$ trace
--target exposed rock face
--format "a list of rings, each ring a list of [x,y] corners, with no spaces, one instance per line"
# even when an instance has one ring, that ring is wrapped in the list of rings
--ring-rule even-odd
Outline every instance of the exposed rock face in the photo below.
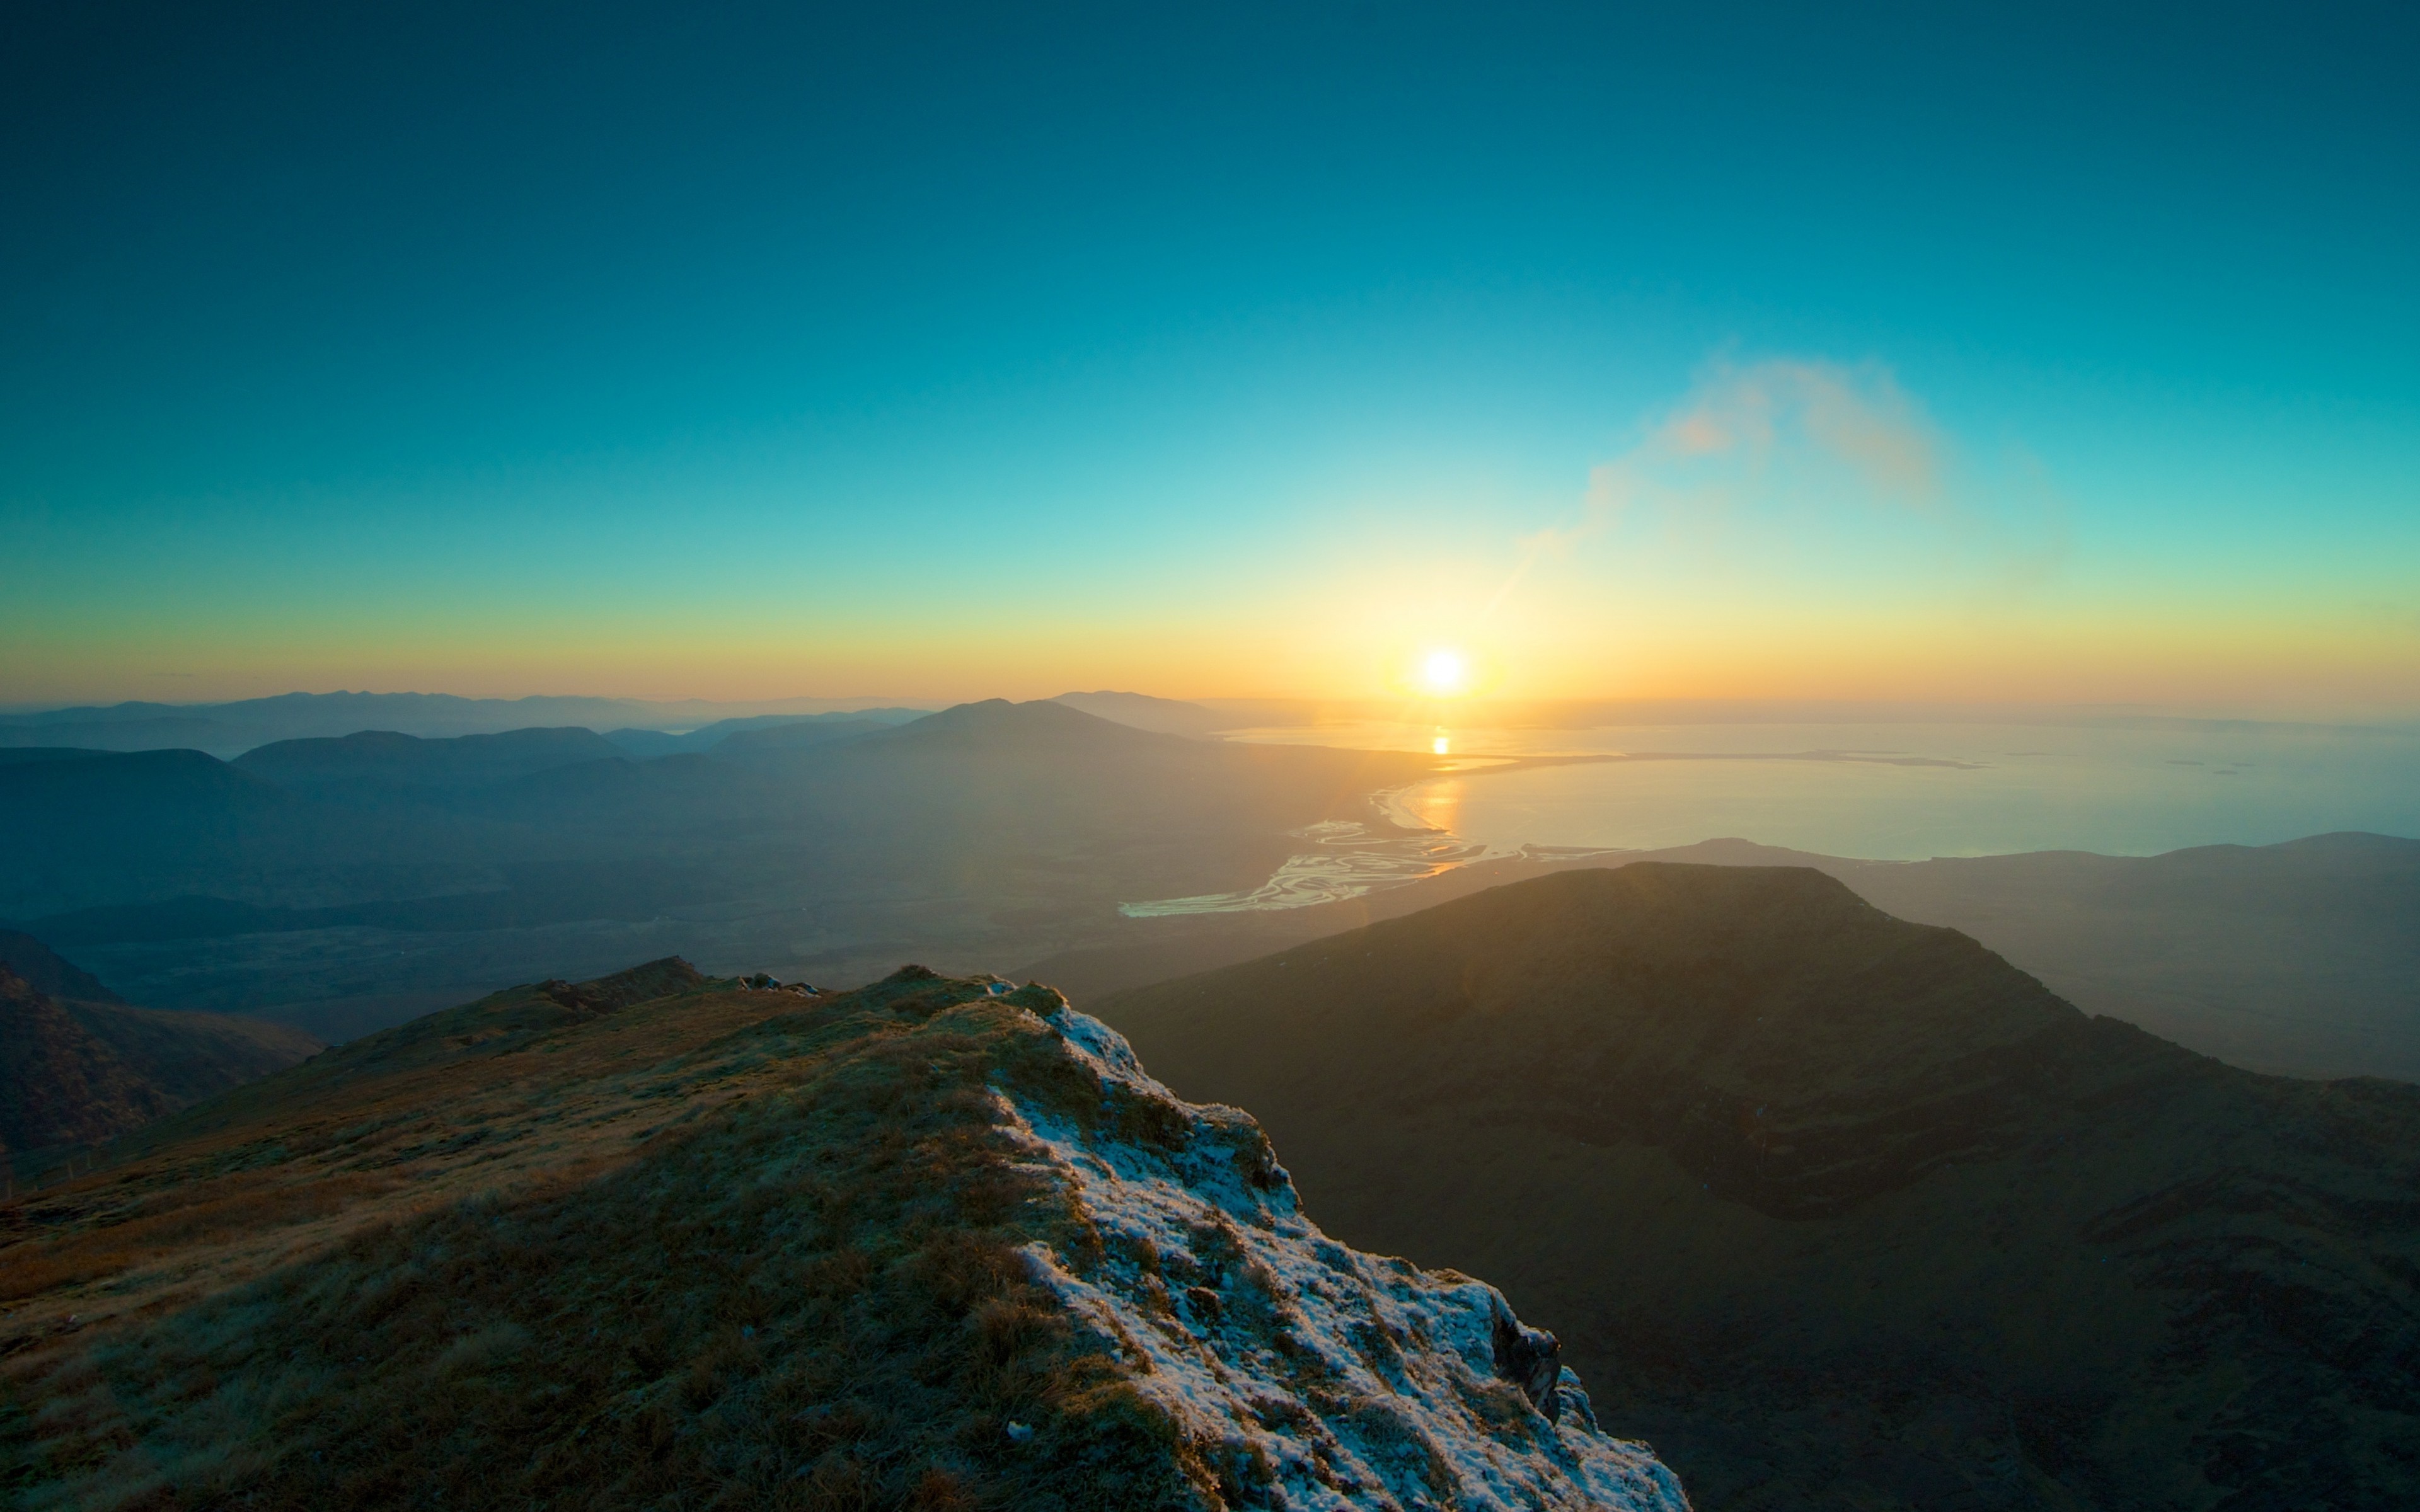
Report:
[[[1070,1191],[1101,1237],[1101,1257],[1088,1266],[1040,1242],[1027,1248],[1036,1277],[1104,1343],[1138,1364],[1137,1386],[1257,1501],[1278,1506],[1683,1508],[1681,1487],[1645,1446],[1605,1435],[1551,1334],[1522,1325],[1499,1291],[1481,1281],[1360,1253],[1330,1241],[1303,1216],[1293,1186],[1257,1122],[1233,1108],[1185,1104],[1145,1075],[1125,1041],[1097,1021],[1055,1002],[1045,1019],[1098,1085],[1113,1118],[1088,1126],[1008,1090],[1003,1099],[1031,1145],[1032,1170]]]
[[[1565,1371],[1560,1365],[1560,1344],[1552,1334],[1525,1326],[1505,1307],[1494,1315],[1491,1342],[1497,1374],[1519,1387],[1528,1398],[1552,1420],[1559,1420],[1561,1403],[1559,1385]]]

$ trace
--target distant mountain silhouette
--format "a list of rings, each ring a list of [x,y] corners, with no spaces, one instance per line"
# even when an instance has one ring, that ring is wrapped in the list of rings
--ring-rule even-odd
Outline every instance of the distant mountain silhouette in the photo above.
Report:
[[[200,749],[226,758],[274,741],[338,737],[365,730],[389,730],[430,739],[540,727],[585,727],[592,730],[694,729],[728,719],[803,717],[866,701],[791,700],[736,705],[688,700],[666,703],[627,699],[540,696],[513,700],[465,698],[442,694],[340,692],[297,693],[213,704],[176,705],[147,702],[69,708],[0,716],[0,747],[76,747],[122,751],[178,748]],[[885,719],[915,712],[884,707],[874,712]]]
[[[0,929],[0,964],[14,971],[35,990],[54,998],[71,998],[93,1003],[118,1004],[124,1001],[94,976],[63,958],[41,940],[26,933]]]
[[[812,715],[770,715],[724,719],[677,733],[650,729],[625,728],[605,731],[605,738],[637,759],[651,759],[666,755],[712,752],[730,736],[794,726],[808,729],[845,726],[849,733],[861,733],[860,726],[889,726],[920,718],[933,710],[897,707],[874,708]],[[801,734],[799,744],[815,743],[816,735]]]
[[[889,721],[840,717],[812,721],[790,721],[728,733],[706,748],[709,754],[723,757],[743,757],[768,751],[795,749],[878,733],[893,727]]]
[[[1609,1427],[1653,1440],[1703,1507],[2389,1507],[2413,1504],[2420,1479],[2420,1088],[2380,1081],[2293,1082],[2234,1070],[2108,1018],[2089,1019],[1966,936],[1893,918],[1812,870],[1643,864],[1545,875],[1094,1005],[1182,1094],[1252,1106],[1312,1204],[1343,1241],[1491,1275],[1519,1304],[1555,1319]]]
[[[239,770],[295,790],[470,788],[500,782],[563,766],[626,759],[623,749],[585,728],[533,728],[496,733],[425,739],[392,732],[365,731],[340,737],[281,741],[250,750],[230,764]]]
[[[1238,721],[1232,716],[1219,713],[1201,704],[1129,692],[1102,690],[1091,692],[1071,692],[1060,695],[1053,701],[1106,719],[1160,733],[1201,736],[1235,727]]]
[[[0,764],[0,832],[14,864],[0,872],[0,914],[73,949],[132,995],[158,1006],[266,1013],[334,1040],[551,963],[665,951],[721,952],[825,978],[876,968],[891,941],[911,939],[949,959],[986,949],[1012,960],[1072,931],[1113,923],[1120,902],[1255,886],[1303,843],[1293,832],[1328,818],[1373,818],[1367,795],[1432,771],[1428,758],[1304,748],[1244,747],[1144,733],[1051,702],[988,702],[884,727],[832,720],[732,733],[714,752],[638,760],[584,729],[428,739],[389,733],[283,743],[225,764],[197,751],[85,755]],[[790,746],[793,729],[847,736]],[[308,950],[278,938],[315,931]]]

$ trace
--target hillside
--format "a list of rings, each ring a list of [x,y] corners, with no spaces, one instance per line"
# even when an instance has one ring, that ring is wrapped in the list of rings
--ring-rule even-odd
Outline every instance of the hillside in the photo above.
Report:
[[[364,731],[340,737],[286,740],[250,749],[230,764],[237,769],[294,791],[326,790],[340,795],[380,795],[395,791],[474,788],[583,763],[625,760],[623,748],[584,728],[532,728],[498,733],[429,739],[388,731]]]
[[[745,749],[761,733],[779,728],[796,732],[795,744],[810,744],[837,735],[864,733],[866,729],[908,722],[933,711],[900,707],[878,707],[850,711],[806,715],[770,715],[722,719],[677,733],[634,728],[606,730],[603,737],[635,758],[651,759],[666,755],[712,751],[733,737],[745,734],[752,738],[731,748]]]
[[[0,1328],[0,1478],[27,1508],[133,1503],[275,1507],[750,1505],[955,1508],[1684,1508],[1679,1486],[1642,1446],[1607,1437],[1549,1335],[1523,1325],[1491,1286],[1347,1251],[1309,1224],[1258,1126],[1235,1109],[1185,1105],[1142,1073],[1122,1041],[1047,990],[909,969],[841,997],[737,989],[670,961],[597,981],[521,987],[353,1043],[156,1126],[130,1163],[10,1211],[0,1264],[11,1307]]]
[[[2265,846],[2210,845],[2143,857],[2050,852],[1894,863],[1834,857],[1722,839],[1666,851],[1528,855],[1487,860],[1365,898],[1278,913],[1128,921],[1114,936],[1030,963],[1023,970],[1062,986],[1081,1001],[1242,961],[1534,876],[1648,862],[1808,867],[1831,875],[1888,914],[1968,933],[2089,1013],[2113,1016],[2244,1069],[2300,1076],[2382,1075],[2420,1082],[2420,841],[2371,834],[2331,834]]]
[[[703,748],[713,754],[726,758],[740,757],[770,751],[795,749],[873,733],[892,727],[892,721],[835,716],[811,721],[793,721],[731,732]]]
[[[40,939],[22,932],[0,929],[0,964],[5,964],[36,990],[54,998],[70,998],[91,1003],[119,1003],[123,1000],[97,978],[60,956]]]
[[[1090,692],[1075,691],[1060,695],[1051,701],[1096,717],[1147,731],[1203,737],[1236,726],[1238,721],[1198,703],[1123,691],[1099,690]]]
[[[111,1000],[65,1000],[34,985],[8,964],[0,964],[0,1155],[114,1139],[168,1112],[305,1059],[321,1048],[318,1041],[288,1026],[232,1016],[157,1011]],[[75,987],[99,983],[29,937],[11,955],[44,958],[56,968],[47,975]]]
[[[0,1155],[114,1137],[170,1110],[169,1100],[61,1007],[6,966],[0,964]]]
[[[2381,1507],[2411,1504],[2420,1456],[2420,1088],[2377,1081],[2299,1083],[2233,1070],[2110,1019],[2089,1019],[1962,934],[1895,920],[1813,871],[1642,863],[1532,879],[1096,1005],[1181,1093],[1253,1106],[1322,1215],[1344,1242],[1486,1273],[1524,1305],[1554,1318],[1609,1427],[1652,1439],[1705,1507]]]

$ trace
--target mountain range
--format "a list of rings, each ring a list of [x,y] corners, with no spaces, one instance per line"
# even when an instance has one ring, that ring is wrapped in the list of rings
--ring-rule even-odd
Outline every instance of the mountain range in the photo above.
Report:
[[[1326,819],[1374,820],[1368,795],[1431,771],[1428,758],[1306,748],[1232,745],[1141,731],[1056,703],[989,701],[885,727],[819,720],[729,732],[712,749],[641,760],[586,729],[542,729],[441,739],[376,733],[274,743],[225,763],[199,751],[19,752],[0,765],[0,826],[17,864],[0,873],[0,913],[156,1006],[258,1012],[334,1041],[402,1020],[504,980],[567,967],[582,975],[642,954],[675,952],[860,981],[916,950],[946,961],[1038,955],[1116,918],[1120,902],[1255,886],[1302,843],[1290,833]]]
[[[594,972],[642,954],[678,952],[730,967],[755,963],[821,980],[864,980],[913,952],[954,966],[1006,960],[1087,996],[1233,962],[1526,876],[1645,858],[1815,867],[1902,918],[1962,928],[2074,1001],[2250,1069],[2320,1076],[2366,1072],[2420,1079],[2420,841],[2355,834],[2133,858],[2061,852],[1893,864],[1816,856],[1724,840],[1661,853],[1524,853],[1342,903],[1256,913],[1125,918],[1133,902],[1251,891],[1315,843],[1306,825],[1346,821],[1379,841],[1414,838],[1389,825],[1370,795],[1433,771],[1430,758],[1199,739],[1239,717],[1298,717],[1096,691],[1028,704],[983,703],[916,718],[905,708],[743,717],[677,732],[541,728],[439,738],[370,732],[271,742],[225,763],[196,751],[96,752],[29,747],[0,748],[0,835],[17,864],[0,873],[0,916],[70,949],[156,1007],[264,1013],[335,1041],[542,970]]]
[[[551,696],[505,700],[414,693],[297,693],[204,705],[139,702],[0,714],[0,747],[74,748],[125,751],[190,748],[227,758],[273,741],[343,736],[370,729],[437,738],[540,727],[578,726],[620,733],[690,733],[719,724],[738,727],[761,717],[797,717],[863,709],[890,722],[923,710],[903,710],[883,700],[798,699],[741,703]]]
[[[1812,869],[1637,863],[1540,876],[1094,1005],[1181,1094],[1251,1107],[1330,1229],[1347,1243],[1489,1275],[1522,1308],[1551,1319],[1608,1427],[1652,1441],[1703,1508],[2381,1508],[2412,1505],[2420,1486],[2420,1087],[2382,1080],[2292,1081],[2231,1068],[2108,1017],[2088,1017],[1962,933],[1896,919]]]

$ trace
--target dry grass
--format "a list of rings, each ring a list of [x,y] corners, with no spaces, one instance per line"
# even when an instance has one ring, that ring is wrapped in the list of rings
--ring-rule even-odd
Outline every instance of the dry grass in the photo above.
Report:
[[[1066,1063],[1027,1008],[967,983],[907,976],[807,1008],[761,994],[698,992],[578,1023],[463,1026],[303,1068],[305,1087],[271,1088],[252,1111],[167,1141],[140,1166],[63,1193],[0,1257],[21,1297],[0,1423],[0,1474],[23,1507],[400,1507],[1120,1508],[1204,1504],[1187,1446],[1028,1280],[1017,1245],[1041,1238],[1073,1257],[1098,1243],[1061,1195],[1014,1169],[985,1078],[1001,1074],[1101,1120],[1141,1117],[1059,1079]],[[75,1301],[113,1309],[102,1326],[62,1336],[58,1320]],[[518,1002],[493,1018],[544,1014]]]

